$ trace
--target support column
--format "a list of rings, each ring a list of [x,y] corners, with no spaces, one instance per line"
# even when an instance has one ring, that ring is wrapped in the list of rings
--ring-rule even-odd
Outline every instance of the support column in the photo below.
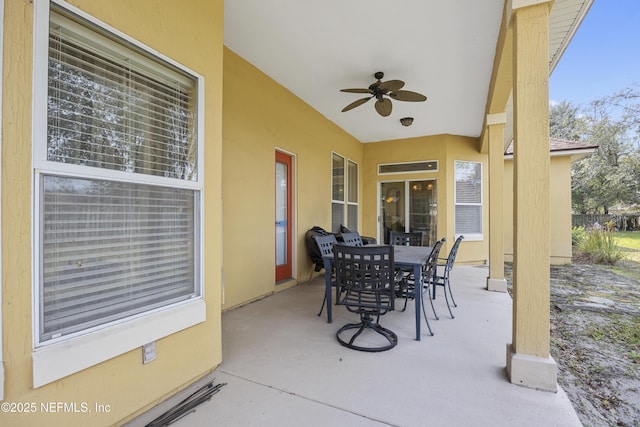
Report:
[[[543,0],[512,0],[512,17],[514,60],[514,217],[513,321],[512,343],[507,345],[507,372],[512,383],[543,390],[557,391],[557,365],[550,355],[550,308],[549,153],[549,119],[548,82],[549,72],[548,19],[551,3]]]
[[[504,126],[506,122],[506,113],[487,114],[486,125],[486,134],[488,139],[489,163],[489,273],[486,284],[486,289],[490,291],[507,292],[507,282],[504,276],[504,213],[503,204],[504,182]]]

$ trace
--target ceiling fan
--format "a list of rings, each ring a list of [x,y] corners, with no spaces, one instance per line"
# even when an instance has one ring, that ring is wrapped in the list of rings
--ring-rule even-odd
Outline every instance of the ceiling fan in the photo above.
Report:
[[[384,76],[384,72],[375,72],[374,77],[378,80],[367,88],[341,89],[342,92],[355,93],[366,93],[370,95],[359,99],[351,103],[340,111],[344,112],[348,111],[365,103],[371,99],[376,97],[375,107],[376,111],[383,117],[390,116],[392,109],[391,99],[399,101],[419,102],[426,101],[427,97],[419,93],[405,90],[401,90],[405,84],[402,80],[389,80],[383,83],[381,80]]]

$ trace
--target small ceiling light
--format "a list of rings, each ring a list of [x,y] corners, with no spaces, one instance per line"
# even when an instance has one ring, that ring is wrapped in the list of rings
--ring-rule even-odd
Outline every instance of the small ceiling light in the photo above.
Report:
[[[412,118],[414,117],[406,117],[400,119],[401,124],[406,127],[412,125],[414,119]]]

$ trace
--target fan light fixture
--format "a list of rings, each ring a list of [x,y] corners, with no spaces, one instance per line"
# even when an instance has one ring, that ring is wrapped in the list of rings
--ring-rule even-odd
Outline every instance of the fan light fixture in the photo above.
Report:
[[[412,125],[414,119],[412,118],[414,117],[403,117],[405,118],[401,118],[400,121],[402,125],[403,126],[407,127]]]
[[[392,111],[392,106],[391,99],[398,101],[419,102],[427,101],[427,97],[419,93],[405,90],[401,90],[405,84],[402,80],[396,80],[380,81],[384,76],[384,72],[375,72],[374,77],[378,80],[366,88],[361,88],[341,89],[342,92],[367,94],[367,96],[356,100],[345,107],[340,111],[345,112],[361,105],[374,98],[375,102],[374,106],[379,115],[385,117],[390,115]]]

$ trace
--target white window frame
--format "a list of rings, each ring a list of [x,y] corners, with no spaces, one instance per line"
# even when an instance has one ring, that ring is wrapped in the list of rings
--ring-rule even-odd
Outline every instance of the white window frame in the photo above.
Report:
[[[483,228],[484,214],[483,199],[484,195],[483,168],[482,162],[461,160],[455,160],[454,163],[454,234],[456,238],[463,235],[466,241],[482,241],[484,238],[484,226]],[[458,183],[456,177],[457,166],[461,163],[471,163],[479,165],[480,169],[480,202],[478,203],[458,202],[457,197],[457,187]],[[479,207],[480,216],[479,220],[480,228],[479,232],[475,233],[459,232],[459,230],[455,229],[455,217],[458,206],[475,206]]]
[[[32,216],[33,268],[33,360],[33,386],[38,387],[100,363],[206,320],[203,283],[204,272],[202,219],[204,215],[203,185],[204,179],[204,168],[202,162],[204,151],[204,78],[180,64],[62,0],[50,0],[59,8],[130,44],[192,76],[197,82],[196,130],[198,180],[177,183],[172,179],[163,177],[139,176],[135,174],[94,168],[89,174],[84,166],[48,162],[46,157],[47,123],[47,102],[35,102],[47,97],[49,19],[51,10],[49,1],[35,2],[34,9],[33,141],[33,161],[32,186],[34,195]],[[195,213],[199,220],[198,241],[199,267],[196,273],[199,296],[186,301],[163,307],[63,337],[50,340],[43,343],[38,342],[40,267],[39,243],[40,225],[40,196],[39,181],[41,174],[46,172],[71,177],[92,178],[127,181],[133,183],[158,184],[194,190],[199,193],[200,204]]]
[[[338,204],[343,206],[343,214],[340,223],[352,231],[356,231],[359,227],[359,223],[354,227],[349,222],[349,208],[354,207],[358,210],[357,215],[358,219],[360,214],[359,209],[359,201],[360,197],[359,184],[360,167],[358,163],[351,159],[336,152],[332,151],[331,156],[331,232],[339,232],[339,223],[335,228],[333,221],[333,206]],[[343,180],[343,199],[334,199],[333,195],[334,161],[335,156],[342,158]],[[349,164],[356,165],[357,171],[355,179],[357,180],[356,184],[358,187],[356,201],[354,202],[349,200],[350,196],[349,191],[350,183],[352,178],[349,169]]]

